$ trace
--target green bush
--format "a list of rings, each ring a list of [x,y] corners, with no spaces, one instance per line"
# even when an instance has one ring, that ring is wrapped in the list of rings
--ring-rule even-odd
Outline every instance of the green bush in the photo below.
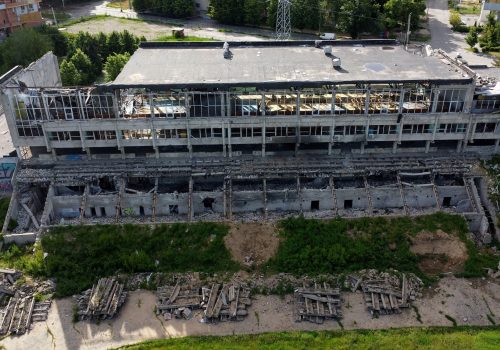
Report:
[[[233,270],[238,269],[238,264],[231,260],[230,254],[224,244],[223,238],[228,232],[227,226],[212,223],[160,225],[153,228],[149,226],[131,225],[78,226],[54,228],[42,240],[42,246],[48,254],[46,260],[48,275],[57,278],[57,296],[65,296],[73,294],[90,287],[98,278],[119,273],[154,272],[185,272],[192,271],[209,272]]]

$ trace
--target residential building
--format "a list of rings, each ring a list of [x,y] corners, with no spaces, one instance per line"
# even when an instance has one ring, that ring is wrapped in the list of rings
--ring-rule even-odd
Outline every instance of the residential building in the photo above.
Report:
[[[6,35],[19,28],[37,26],[43,23],[42,16],[40,10],[40,4],[41,0],[0,0],[0,35]]]

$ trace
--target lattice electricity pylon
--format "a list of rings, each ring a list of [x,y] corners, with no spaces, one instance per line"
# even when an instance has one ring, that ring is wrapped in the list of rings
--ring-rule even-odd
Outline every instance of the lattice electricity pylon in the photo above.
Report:
[[[289,40],[291,35],[291,19],[290,15],[291,1],[289,0],[279,0],[278,5],[277,11],[276,32],[276,40],[281,41]]]

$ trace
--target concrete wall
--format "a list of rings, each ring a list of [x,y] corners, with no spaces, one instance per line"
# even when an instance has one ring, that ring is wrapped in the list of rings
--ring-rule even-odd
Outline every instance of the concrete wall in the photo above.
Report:
[[[405,197],[407,204],[410,208],[436,208],[436,199],[432,187],[415,187],[411,188],[405,187],[403,189]]]
[[[3,237],[3,243],[6,244],[11,244],[22,245],[31,244],[35,243],[37,235],[36,233],[30,232],[31,233],[13,234],[5,234]]]
[[[379,209],[401,208],[404,206],[399,189],[400,188],[371,188],[370,191],[372,199],[373,209]]]
[[[24,82],[29,87],[61,87],[62,85],[57,56],[55,56],[52,52],[48,52],[38,60],[32,63],[16,76],[15,79]]]

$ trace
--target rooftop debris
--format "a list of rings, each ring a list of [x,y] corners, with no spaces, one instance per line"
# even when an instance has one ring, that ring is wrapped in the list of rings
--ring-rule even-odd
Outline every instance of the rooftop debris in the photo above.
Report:
[[[51,294],[55,288],[54,284],[49,281],[31,284],[22,283],[22,273],[15,270],[7,269],[0,269],[0,335],[16,334],[19,335],[26,333],[30,328],[32,322],[45,321],[48,316],[48,311],[51,305],[51,299],[40,302],[36,302],[35,297],[35,293]]]
[[[421,296],[420,291],[424,283],[418,277],[413,274],[402,274],[400,278],[399,274],[388,272],[379,272],[376,270],[362,270],[355,274],[349,275],[346,283],[350,284],[352,292],[354,292],[359,289],[363,292],[365,303],[368,309],[373,316],[386,315],[398,313],[402,312],[401,308],[408,308],[413,300]]]
[[[305,283],[304,283],[302,288],[297,288],[294,293],[296,304],[296,322],[307,321],[314,323],[321,324],[325,321],[323,320],[334,319],[338,320],[343,317],[340,309],[341,303],[340,290],[337,288],[331,288],[326,282],[321,285],[314,282],[314,286],[307,287]]]
[[[124,285],[119,283],[115,278],[100,278],[97,284],[93,285],[92,289],[87,290],[80,295],[76,296],[78,308],[78,320],[100,320],[113,318],[117,314],[119,309],[124,303],[128,294],[124,289]]]
[[[193,311],[203,309],[203,322],[230,321],[242,321],[248,314],[247,307],[251,305],[250,290],[242,285],[235,283],[231,283],[223,285],[214,282],[210,287],[196,287],[192,285],[182,285],[178,283],[174,286],[165,286],[158,288],[158,293],[157,314],[162,314],[165,320],[169,320],[173,318],[181,318],[190,319],[193,315]]]

